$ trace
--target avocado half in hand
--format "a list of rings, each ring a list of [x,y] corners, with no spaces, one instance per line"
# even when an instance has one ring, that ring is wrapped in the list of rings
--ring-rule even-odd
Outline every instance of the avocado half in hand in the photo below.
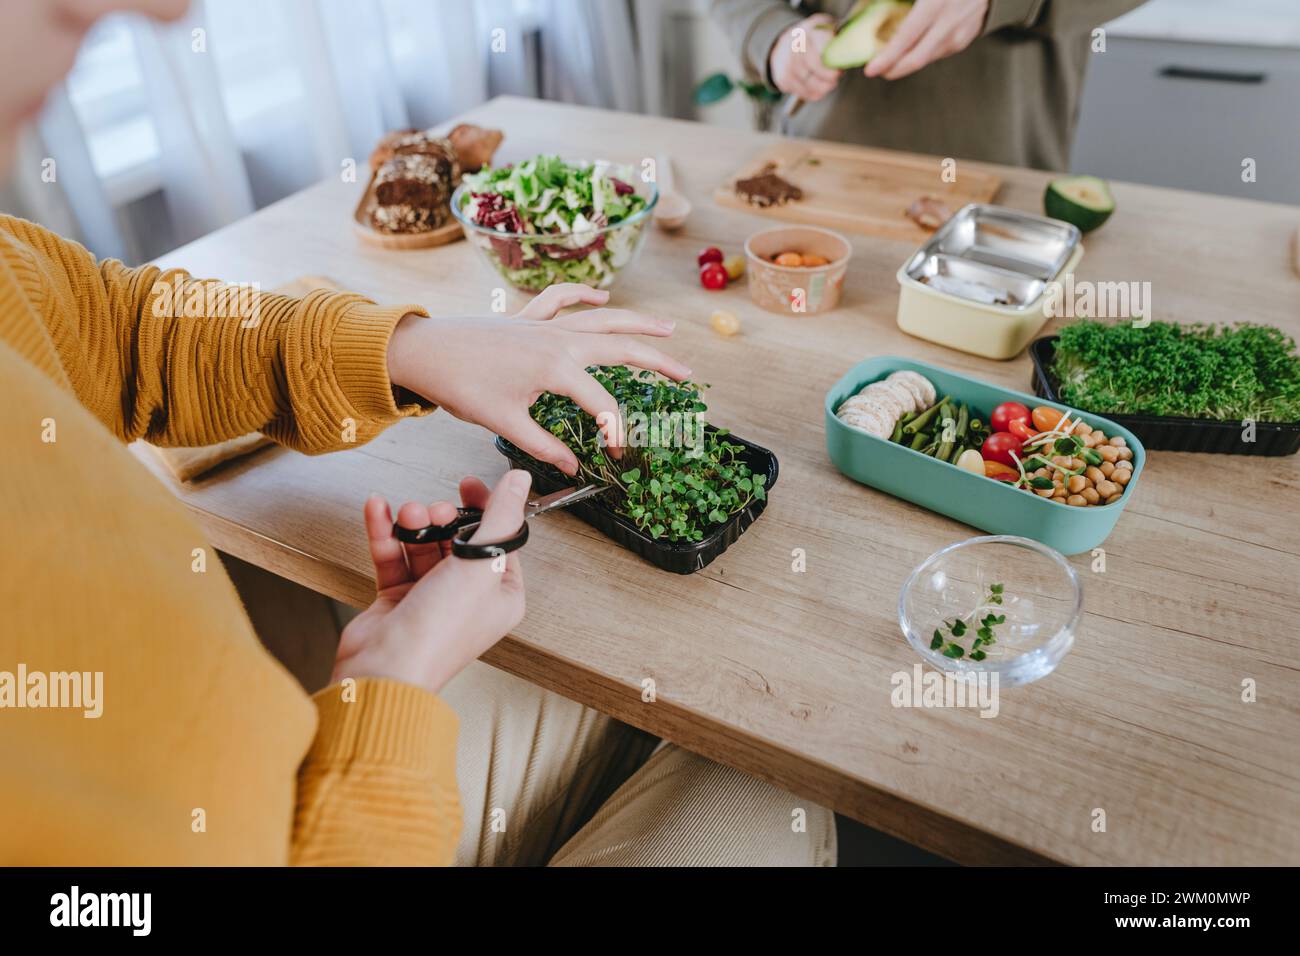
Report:
[[[1110,216],[1115,208],[1115,202],[1105,181],[1093,176],[1077,175],[1056,179],[1048,184],[1044,197],[1044,208],[1047,216],[1073,224],[1085,233],[1100,227]]]
[[[860,0],[823,51],[822,58],[825,65],[838,70],[862,67],[878,54],[888,42],[912,8],[912,0]]]

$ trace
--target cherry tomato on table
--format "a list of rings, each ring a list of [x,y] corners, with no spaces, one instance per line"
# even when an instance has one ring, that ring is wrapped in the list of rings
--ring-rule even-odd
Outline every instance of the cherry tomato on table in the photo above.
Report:
[[[1021,440],[1011,433],[1003,431],[997,431],[990,435],[984,442],[981,448],[981,455],[985,460],[999,463],[1014,468],[1014,460],[1011,455],[1012,451],[1019,454],[1022,444]]]
[[[704,265],[700,272],[700,282],[706,289],[715,290],[721,290],[726,288],[728,281],[728,275],[726,269],[718,262],[711,262]]]
[[[721,250],[716,247],[708,247],[701,251],[697,257],[697,264],[701,268],[710,263],[720,263],[724,260],[724,256]]]
[[[1004,432],[1011,431],[1010,424],[1015,421],[1029,422],[1031,415],[1030,410],[1024,405],[1018,402],[1005,402],[998,405],[993,411],[990,417],[990,425],[995,432]]]

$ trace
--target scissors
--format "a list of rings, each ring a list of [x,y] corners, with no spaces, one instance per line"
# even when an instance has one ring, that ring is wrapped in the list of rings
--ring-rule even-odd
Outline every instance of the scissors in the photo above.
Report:
[[[492,543],[474,544],[469,540],[477,530],[483,517],[482,508],[457,508],[457,518],[447,524],[426,526],[415,529],[406,528],[395,522],[392,530],[397,540],[410,544],[425,544],[452,540],[452,554],[465,559],[490,559],[520,549],[528,540],[529,532],[527,519],[554,509],[566,507],[607,490],[607,485],[589,484],[582,487],[571,486],[541,497],[530,498],[525,507],[525,520],[516,534],[506,540]]]

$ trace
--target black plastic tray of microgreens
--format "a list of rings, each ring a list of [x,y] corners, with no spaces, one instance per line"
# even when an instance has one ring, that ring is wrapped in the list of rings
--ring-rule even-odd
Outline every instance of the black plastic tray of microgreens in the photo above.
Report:
[[[1243,424],[1236,421],[1149,415],[1117,414],[1101,409],[1081,409],[1102,415],[1133,432],[1142,442],[1147,451],[1158,450],[1262,456],[1287,456],[1300,452],[1300,423],[1257,422],[1253,441],[1243,441]],[[1058,335],[1040,337],[1029,346],[1029,353],[1034,367],[1033,388],[1035,393],[1049,401],[1066,404],[1060,397],[1060,382],[1052,372]]]
[[[665,539],[655,539],[640,529],[601,495],[573,504],[565,509],[624,547],[663,570],[684,575],[701,570],[725,552],[753,523],[766,508],[767,498],[754,500],[700,540],[692,542],[672,542]],[[540,462],[523,452],[500,435],[495,443],[498,450],[514,466],[532,473],[535,492],[547,494],[572,485],[575,480],[548,464]],[[777,458],[771,451],[728,432],[725,440],[744,449],[740,457],[754,473],[764,475],[768,492],[776,482],[779,468]],[[706,426],[706,431],[717,432],[712,426]]]

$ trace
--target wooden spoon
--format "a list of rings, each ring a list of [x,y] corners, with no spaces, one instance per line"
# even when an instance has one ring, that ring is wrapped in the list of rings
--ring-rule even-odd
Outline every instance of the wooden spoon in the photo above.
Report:
[[[692,210],[692,203],[674,189],[672,165],[670,157],[663,152],[656,156],[656,166],[657,182],[660,194],[654,213],[654,220],[663,230],[672,231],[679,229],[685,222]]]

